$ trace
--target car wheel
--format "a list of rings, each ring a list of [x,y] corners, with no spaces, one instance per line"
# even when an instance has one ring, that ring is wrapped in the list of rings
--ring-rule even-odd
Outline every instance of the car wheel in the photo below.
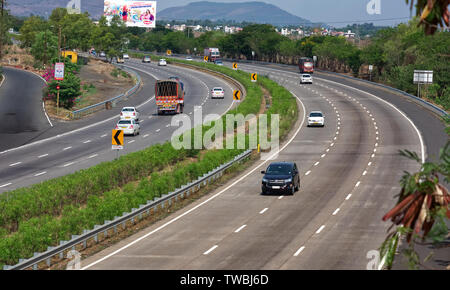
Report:
[[[266,190],[262,189],[262,193],[260,194],[265,195],[267,194]]]

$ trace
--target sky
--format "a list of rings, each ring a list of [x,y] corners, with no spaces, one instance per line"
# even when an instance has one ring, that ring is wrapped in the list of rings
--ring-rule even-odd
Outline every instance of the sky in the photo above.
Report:
[[[378,26],[394,26],[402,22],[407,22],[411,15],[409,7],[404,0],[275,0],[271,1],[263,0],[254,0],[275,5],[290,13],[309,20],[313,22],[323,22],[336,27],[342,27],[348,24],[358,23],[371,22]],[[159,11],[169,7],[182,6],[192,2],[203,1],[201,0],[160,0],[156,2]],[[367,8],[368,2],[379,3],[380,11],[371,11],[372,15],[368,13]],[[226,3],[241,2],[248,2],[253,0],[207,0],[213,2],[222,2]],[[386,19],[396,19],[394,20],[384,20]]]

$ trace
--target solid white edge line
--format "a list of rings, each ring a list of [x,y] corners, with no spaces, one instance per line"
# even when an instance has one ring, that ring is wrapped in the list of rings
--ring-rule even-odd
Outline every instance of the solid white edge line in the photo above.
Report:
[[[81,271],[87,269],[105,260],[142,240],[166,227],[171,224],[194,211],[205,204],[219,196],[230,189],[232,187],[239,183],[257,170],[269,161],[280,152],[284,150],[295,139],[298,134],[302,129],[305,121],[306,113],[306,109],[302,101],[297,95],[290,91],[293,96],[295,96],[301,105],[303,110],[303,119],[300,125],[289,141],[275,153],[265,160],[264,160],[254,168],[247,173],[242,176],[231,184],[222,190],[201,203],[167,222],[152,231],[137,239],[133,241],[113,252],[82,268],[81,267]]]
[[[13,183],[9,183],[1,185],[0,184],[0,188],[2,188],[10,185]]]

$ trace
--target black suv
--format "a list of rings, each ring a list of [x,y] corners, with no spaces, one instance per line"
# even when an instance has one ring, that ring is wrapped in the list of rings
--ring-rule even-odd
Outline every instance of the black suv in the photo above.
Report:
[[[269,165],[266,171],[260,171],[264,175],[262,179],[262,194],[272,193],[277,192],[284,192],[293,195],[295,191],[298,191],[300,186],[300,180],[299,171],[297,166],[295,162],[276,162]]]

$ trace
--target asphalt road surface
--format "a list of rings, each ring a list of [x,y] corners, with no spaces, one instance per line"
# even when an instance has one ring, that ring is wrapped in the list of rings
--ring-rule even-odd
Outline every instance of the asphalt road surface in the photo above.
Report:
[[[5,80],[0,88],[0,151],[13,147],[17,147],[33,141],[40,137],[43,133],[52,128],[44,113],[42,102],[42,89],[46,83],[38,76],[30,72],[4,66],[3,71],[5,76]]]
[[[298,99],[300,118],[294,130],[275,161],[295,161],[300,169],[301,189],[292,196],[277,195],[261,196],[261,170],[265,170],[269,162],[259,161],[239,177],[169,217],[101,252],[82,261],[82,268],[87,269],[366,269],[370,260],[366,257],[369,251],[378,249],[385,237],[388,224],[381,221],[381,217],[396,203],[394,197],[400,190],[398,182],[404,171],[418,171],[419,164],[398,155],[398,150],[403,149],[414,151],[425,157],[433,154],[432,142],[441,142],[446,140],[436,127],[430,128],[433,139],[428,139],[427,126],[413,121],[417,118],[429,118],[427,110],[420,110],[421,116],[411,116],[404,103],[405,99],[399,99],[399,105],[391,105],[382,99],[390,97],[383,91],[349,82],[335,80],[323,75],[315,76],[313,85],[300,85],[298,74],[277,68],[257,66],[241,65],[240,69],[261,74],[267,74],[292,92]],[[326,126],[322,128],[306,128],[305,115],[314,110],[320,110],[325,114]]]
[[[124,106],[137,106],[141,113],[141,134],[135,137],[125,136],[124,149],[120,151],[120,155],[140,150],[156,143],[162,143],[170,139],[173,133],[178,127],[171,127],[172,115],[158,116],[154,96],[154,85],[156,79],[166,79],[172,76],[178,76],[185,85],[186,91],[184,113],[192,117],[195,109],[201,110],[204,115],[208,113],[221,115],[231,108],[234,103],[232,99],[233,88],[224,80],[199,72],[171,66],[159,67],[155,64],[142,64],[135,60],[129,60],[125,65],[136,70],[141,76],[144,84],[137,94],[111,110],[100,112],[85,119],[72,122],[53,122],[54,127],[42,133],[39,140],[18,148],[10,146],[8,150],[0,152],[0,193],[33,184],[90,167],[101,162],[113,160],[116,156],[116,152],[111,149],[111,134],[119,118],[120,109]],[[220,85],[225,91],[225,99],[211,99],[210,92],[212,88]],[[41,115],[45,117],[42,111]]]

